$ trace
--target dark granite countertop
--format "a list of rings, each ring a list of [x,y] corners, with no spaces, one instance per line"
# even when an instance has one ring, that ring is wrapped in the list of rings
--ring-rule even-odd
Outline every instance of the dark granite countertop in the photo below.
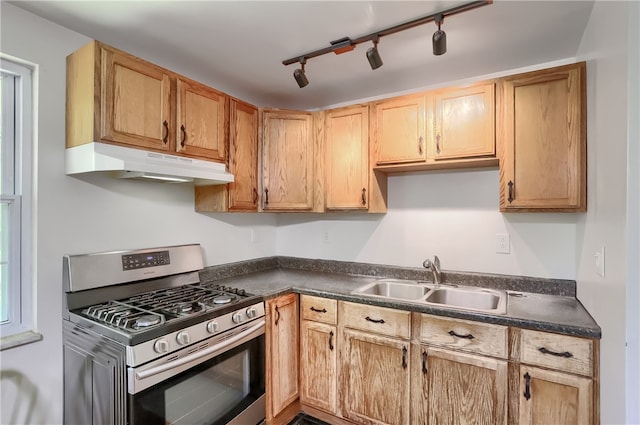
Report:
[[[518,327],[584,337],[601,338],[601,329],[575,296],[575,281],[512,276],[442,271],[443,284],[478,286],[494,289],[506,290],[508,294],[506,314],[495,314],[443,307],[420,303],[350,294],[353,290],[376,279],[388,278],[429,281],[432,274],[424,269],[322,260],[313,260],[288,257],[271,257],[210,267],[201,272],[202,282],[215,281],[220,284],[245,290],[268,299],[290,292],[326,297],[365,304]]]

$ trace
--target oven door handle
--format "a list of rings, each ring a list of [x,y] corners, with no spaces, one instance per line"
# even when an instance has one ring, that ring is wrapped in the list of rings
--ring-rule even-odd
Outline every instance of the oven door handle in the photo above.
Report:
[[[242,340],[249,340],[255,337],[254,333],[260,333],[264,330],[265,322],[263,318],[255,325],[236,335],[208,348],[193,353],[179,359],[144,370],[135,372],[136,378],[137,380],[141,380],[181,366],[198,360],[204,357],[206,357]]]

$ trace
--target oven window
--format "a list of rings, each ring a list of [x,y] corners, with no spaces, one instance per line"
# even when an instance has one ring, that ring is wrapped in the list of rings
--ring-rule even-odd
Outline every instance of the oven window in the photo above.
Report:
[[[264,335],[257,338],[203,363],[142,392],[135,395],[130,395],[130,424],[135,425],[159,424],[168,425],[222,425],[234,418],[264,394]]]

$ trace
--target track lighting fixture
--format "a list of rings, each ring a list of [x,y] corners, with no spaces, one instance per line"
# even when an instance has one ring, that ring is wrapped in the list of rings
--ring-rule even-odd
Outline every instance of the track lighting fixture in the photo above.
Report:
[[[372,70],[374,70],[382,66],[383,62],[378,51],[377,45],[379,41],[379,37],[372,39],[374,46],[368,49],[366,53],[367,58],[369,63]]]
[[[295,70],[293,75],[299,87],[302,88],[308,85],[310,83],[309,82],[305,74],[304,67],[306,63],[306,59],[302,56],[299,60],[301,67],[301,68]]]
[[[434,32],[432,40],[433,55],[443,55],[447,51],[446,40],[446,33],[441,28],[444,18],[483,6],[492,4],[494,0],[478,0],[459,5],[443,11],[422,17],[394,26],[390,27],[353,39],[346,37],[331,42],[330,46],[289,59],[282,61],[283,65],[289,65],[297,62],[301,64],[301,68],[294,71],[294,77],[300,88],[307,86],[309,82],[305,75],[304,68],[306,60],[329,53],[341,54],[354,50],[357,45],[366,42],[372,41],[374,46],[367,50],[366,56],[372,69],[375,70],[383,65],[377,46],[380,38],[389,35],[425,24],[434,21],[437,25],[438,29]]]
[[[435,31],[432,38],[433,54],[436,55],[441,55],[447,52],[446,38],[446,33],[441,30],[441,25],[445,17],[441,14],[438,14],[434,19],[438,27],[437,31]]]

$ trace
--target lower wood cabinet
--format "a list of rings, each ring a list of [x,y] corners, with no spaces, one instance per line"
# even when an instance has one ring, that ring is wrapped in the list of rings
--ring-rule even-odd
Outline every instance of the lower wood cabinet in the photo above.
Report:
[[[507,424],[508,374],[507,361],[482,356],[435,348],[420,344],[412,344],[412,406],[411,424],[422,424]]]
[[[303,404],[319,409],[331,414],[337,414],[338,363],[337,301],[318,297],[303,295],[301,299],[300,377],[301,381],[300,399]]]
[[[404,425],[409,423],[409,342],[383,336],[348,329],[344,329],[341,340],[343,345],[340,364],[341,372],[342,416],[361,424],[385,424]]]
[[[289,415],[285,409],[298,400],[299,341],[298,294],[289,294],[266,301],[266,363],[267,367],[266,384],[266,420],[268,424],[288,423],[288,417],[278,419],[278,415]]]
[[[593,424],[592,379],[556,371],[536,368],[521,364],[520,369],[519,402],[519,423],[523,425],[532,424],[559,424],[570,425]]]
[[[455,424],[540,424],[599,425],[599,340],[418,313],[303,295],[301,299],[300,376],[300,396],[302,409],[331,424],[402,425]],[[282,353],[286,362],[276,362],[276,380],[291,380],[296,374],[289,368],[296,362],[283,353],[285,336],[271,355]],[[282,390],[288,386],[280,382],[280,398],[273,397],[273,412],[291,402],[290,393]],[[277,299],[281,314],[292,301]],[[275,307],[269,307],[271,314],[276,314]]]

